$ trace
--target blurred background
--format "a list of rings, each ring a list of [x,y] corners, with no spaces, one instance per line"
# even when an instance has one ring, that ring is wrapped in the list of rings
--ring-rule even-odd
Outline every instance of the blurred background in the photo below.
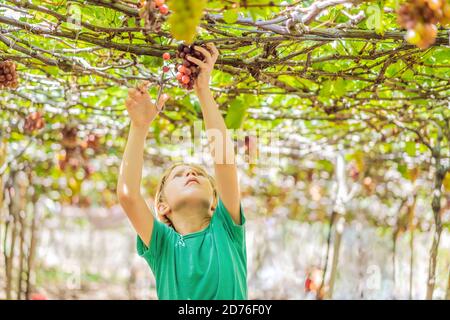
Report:
[[[247,164],[240,172],[243,206],[247,218],[248,278],[249,299],[425,299],[433,235],[433,216],[429,201],[432,187],[426,173],[407,171],[411,176],[404,177],[397,169],[375,166],[365,169],[373,173],[362,178],[355,154],[346,161],[342,153],[330,158],[323,158],[318,155],[303,157],[292,165],[270,169]],[[111,170],[106,159],[91,162],[96,172],[89,180],[79,181],[79,193],[66,179],[48,176],[38,177],[31,171],[18,172],[7,180],[2,215],[2,267],[3,298],[23,299],[27,296],[32,299],[156,299],[154,278],[146,262],[136,254],[136,235],[116,199],[113,179],[110,189],[102,176]],[[447,225],[442,234],[436,257],[437,261],[434,297],[438,299],[448,299],[448,273],[450,262],[450,239]],[[144,169],[143,190],[150,206],[157,181],[165,166],[158,162],[147,158]],[[446,222],[449,218],[448,201],[445,197],[442,217]],[[164,162],[178,161],[178,158],[167,158]],[[62,199],[72,199],[72,204]]]

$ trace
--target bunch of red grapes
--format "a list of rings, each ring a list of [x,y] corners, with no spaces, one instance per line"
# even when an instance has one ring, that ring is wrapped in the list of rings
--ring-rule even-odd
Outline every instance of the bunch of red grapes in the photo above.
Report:
[[[86,140],[80,141],[78,138],[78,129],[74,126],[67,125],[61,130],[62,136],[61,144],[63,148],[63,152],[57,155],[59,168],[64,172],[68,166],[75,171],[82,167],[85,174],[85,178],[89,178],[94,171],[93,167],[89,162],[89,158],[85,151],[89,148],[91,149],[96,153],[100,151],[100,136],[94,133],[89,133]]]
[[[145,32],[151,31],[156,32],[160,32],[162,23],[165,19],[165,17],[169,12],[169,7],[165,4],[165,0],[140,0],[138,4],[139,10],[139,18],[144,20],[144,28]]]
[[[400,25],[408,30],[405,39],[410,43],[422,49],[427,48],[434,43],[437,35],[437,23],[445,25],[450,23],[450,0],[408,0],[398,9],[398,22]]]
[[[86,141],[87,147],[93,149],[94,151],[98,151],[100,147],[100,136],[94,133],[90,133],[88,136]]]
[[[78,143],[77,137],[78,131],[79,130],[75,127],[71,126],[64,126],[61,131],[62,135],[62,139],[61,143],[64,148],[70,149],[74,149],[77,147]]]
[[[16,63],[10,60],[6,60],[1,62],[0,63],[0,89],[6,88],[10,88],[14,89],[17,88],[18,84],[18,75],[16,71]]]
[[[41,112],[37,111],[28,115],[25,120],[24,128],[25,132],[30,133],[31,133],[36,130],[38,130],[44,127],[45,123]]]
[[[182,62],[176,67],[177,71],[176,78],[182,86],[184,88],[188,90],[192,90],[194,85],[195,81],[199,75],[200,69],[196,64],[187,60],[186,56],[189,55],[202,61],[205,59],[204,55],[200,52],[194,49],[195,44],[188,46],[184,44],[180,44],[178,47],[176,57],[182,59]],[[202,45],[201,47],[205,48],[209,51],[207,47]]]

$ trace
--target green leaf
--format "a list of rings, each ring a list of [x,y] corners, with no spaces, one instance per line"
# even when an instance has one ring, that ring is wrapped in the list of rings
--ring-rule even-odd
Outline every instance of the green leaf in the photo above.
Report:
[[[160,135],[161,129],[160,123],[159,121],[155,121],[153,126],[154,130],[154,137],[158,145],[159,144],[161,143]]]
[[[319,95],[325,97],[331,97],[329,96],[339,97],[343,96],[346,92],[346,85],[345,81],[341,78],[337,78],[336,80],[327,80],[322,83],[322,86],[320,90]]]
[[[160,67],[163,65],[163,59],[158,57],[143,56],[141,59],[142,63],[143,64],[147,67],[149,68]]]
[[[408,155],[412,157],[414,157],[416,154],[416,142],[412,141],[409,141],[405,143],[405,150]]]
[[[346,92],[346,85],[345,81],[341,78],[337,78],[334,82],[333,84],[334,90],[335,95],[338,97],[342,97]]]
[[[318,160],[317,163],[317,168],[321,170],[324,170],[329,172],[333,172],[333,171],[335,167],[334,165],[331,161],[327,160]]]
[[[176,111],[165,111],[166,116],[171,119],[174,120],[182,120],[182,117],[180,113]]]
[[[405,178],[406,178],[407,172],[407,166],[404,164],[398,164],[397,167],[398,172]]]
[[[195,109],[195,113],[200,114],[201,112],[201,107],[199,102],[197,101],[196,101],[192,104],[193,106],[194,111]]]
[[[397,75],[397,73],[405,67],[405,63],[401,60],[398,60],[398,61],[388,66],[385,73],[387,77],[392,77]]]
[[[200,23],[201,18],[203,14],[203,11],[207,4],[207,0],[185,1],[187,0],[172,0],[167,4],[171,10],[171,14],[169,15],[168,22],[170,27],[170,31],[173,37],[178,40],[183,41],[187,43],[191,43],[194,39],[197,32],[197,28]]]
[[[328,81],[323,82],[320,90],[319,95],[325,97],[329,97],[332,93],[333,89],[333,85],[331,80],[326,80]]]
[[[58,77],[60,70],[56,67],[50,66],[48,66],[44,68],[43,69],[50,74],[55,77]]]
[[[136,18],[132,18],[128,20],[128,26],[131,27],[135,27],[137,26],[136,22]]]
[[[231,129],[237,129],[241,128],[242,125],[246,115],[246,111],[247,107],[241,99],[234,99],[230,104],[225,121],[228,128]]]
[[[237,10],[228,10],[224,12],[223,17],[224,21],[229,24],[231,24],[235,23],[238,19],[238,14]]]

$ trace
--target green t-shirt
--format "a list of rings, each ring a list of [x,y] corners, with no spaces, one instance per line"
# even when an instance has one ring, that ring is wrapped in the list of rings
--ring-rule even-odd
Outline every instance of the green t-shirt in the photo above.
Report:
[[[137,253],[146,260],[155,276],[158,299],[165,300],[176,300],[181,299],[204,300],[216,299],[233,300],[247,300],[247,259],[246,255],[245,222],[242,206],[240,206],[241,225],[235,224],[220,198],[209,225],[203,230],[182,236],[173,229],[153,217],[154,223],[149,249],[137,235]]]

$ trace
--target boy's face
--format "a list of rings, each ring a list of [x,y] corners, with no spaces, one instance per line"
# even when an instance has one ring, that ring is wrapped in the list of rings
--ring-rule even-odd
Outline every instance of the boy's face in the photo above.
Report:
[[[181,165],[175,167],[171,172],[168,177],[163,191],[168,205],[173,211],[184,206],[196,206],[198,205],[210,207],[213,199],[213,189],[208,178],[204,173],[193,167],[186,165]]]

